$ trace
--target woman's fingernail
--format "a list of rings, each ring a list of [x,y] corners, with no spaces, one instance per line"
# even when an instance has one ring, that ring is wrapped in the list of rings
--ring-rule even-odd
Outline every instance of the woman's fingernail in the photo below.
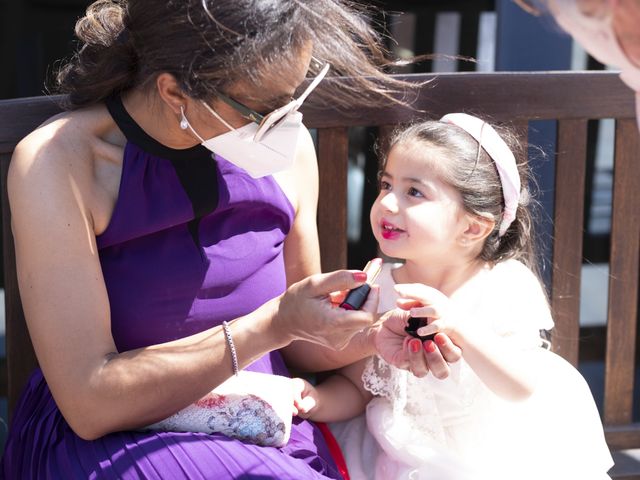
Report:
[[[434,342],[430,340],[429,340],[424,343],[424,348],[426,352],[431,353],[435,352],[436,348],[436,346]]]
[[[439,345],[437,346],[444,346],[446,343],[446,337],[443,335],[436,335],[434,338],[435,342]]]
[[[421,343],[420,341],[416,339],[417,340],[412,340],[409,345],[410,348],[413,353],[417,353],[419,352],[421,347]]]
[[[353,272],[353,279],[357,282],[366,282],[367,278],[367,273],[359,271],[355,272]]]

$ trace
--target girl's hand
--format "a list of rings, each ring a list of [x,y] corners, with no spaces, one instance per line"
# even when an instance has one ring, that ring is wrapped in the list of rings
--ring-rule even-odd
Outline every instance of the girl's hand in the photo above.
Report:
[[[383,317],[384,322],[380,327],[376,335],[374,342],[379,355],[388,363],[402,369],[410,371],[417,377],[424,377],[430,372],[437,378],[443,379],[449,376],[449,364],[458,361],[461,357],[461,351],[445,333],[437,333],[433,341],[428,340],[423,343],[419,339],[409,336],[404,329],[407,325],[407,320],[409,316],[409,312],[400,309],[396,309],[386,313]]]
[[[449,376],[450,371],[449,364],[458,361],[462,356],[462,352],[454,339],[457,333],[457,318],[452,303],[448,297],[438,290],[422,284],[397,284],[395,288],[400,297],[397,302],[398,307],[408,312],[410,317],[427,318],[427,325],[417,330],[418,335],[424,336],[435,334],[434,339],[422,342],[416,338],[409,337],[404,346],[407,351],[407,355],[410,360],[410,365],[408,369],[418,377],[424,377],[430,370],[436,378],[443,379]]]
[[[449,317],[443,313],[452,311],[449,299],[443,294],[437,290],[420,284],[406,284],[395,286],[401,298],[397,301],[400,308],[387,312],[383,317],[384,322],[379,329],[375,338],[375,345],[378,352],[383,359],[396,367],[408,370],[418,377],[422,377],[431,371],[436,378],[446,378],[449,374],[449,364],[458,361],[462,355],[461,349],[450,339],[449,334],[456,331],[453,327],[453,322],[445,323]],[[429,325],[419,330],[419,334],[423,335],[436,333],[434,340],[421,341],[408,335],[405,330],[410,316],[429,318]],[[427,334],[422,332],[427,329]]]
[[[305,380],[301,378],[292,378],[292,384],[294,397],[293,406],[293,415],[303,418],[309,418],[312,414],[316,407],[318,402],[318,396],[315,387]]]
[[[449,298],[437,289],[421,284],[416,283],[414,284],[399,284],[394,287],[400,298],[397,301],[398,307],[409,312],[411,317],[420,318],[425,318],[427,321],[427,325],[417,330],[418,335],[425,336],[440,333],[447,335],[456,344],[458,321],[454,306]]]

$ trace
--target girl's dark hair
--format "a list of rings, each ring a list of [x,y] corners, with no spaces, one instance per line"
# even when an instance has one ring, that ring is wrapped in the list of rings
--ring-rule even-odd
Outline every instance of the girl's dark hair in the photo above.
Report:
[[[530,178],[526,160],[526,151],[514,131],[504,126],[493,126],[510,148],[516,159],[522,187],[515,219],[508,228],[503,236],[499,237],[499,229],[504,209],[504,200],[501,182],[494,162],[488,154],[470,134],[458,126],[438,121],[423,121],[398,130],[393,133],[386,147],[387,154],[394,146],[401,144],[407,145],[419,142],[425,144],[425,148],[435,147],[446,151],[447,164],[437,165],[443,180],[460,192],[465,210],[471,214],[481,216],[488,213],[495,219],[495,227],[486,239],[479,258],[493,264],[512,258],[520,260],[534,271],[538,272],[534,254],[532,206],[533,201],[529,193]],[[383,169],[386,162],[386,153],[383,157]]]
[[[392,78],[382,72],[380,66],[390,64],[387,55],[362,8],[343,0],[99,0],[89,6],[85,16],[76,23],[75,33],[81,43],[78,51],[57,74],[57,91],[68,94],[67,106],[72,109],[96,103],[115,93],[152,84],[158,74],[167,72],[173,75],[187,94],[195,99],[210,100],[239,79],[253,81],[258,87],[266,71],[286,71],[296,60],[296,52],[308,42],[312,41],[314,57],[333,66],[329,75],[355,77],[346,85],[334,89],[329,77],[316,97],[325,101],[330,100],[338,106],[359,104],[370,105],[384,97],[397,102],[398,94],[404,92],[410,84]]]

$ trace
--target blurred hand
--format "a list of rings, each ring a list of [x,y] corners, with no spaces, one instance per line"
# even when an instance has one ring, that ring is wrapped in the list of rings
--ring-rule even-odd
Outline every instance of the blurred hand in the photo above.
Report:
[[[293,408],[293,415],[303,418],[309,418],[313,412],[317,404],[318,399],[317,392],[314,386],[307,381],[301,378],[293,378],[292,383],[294,395]]]

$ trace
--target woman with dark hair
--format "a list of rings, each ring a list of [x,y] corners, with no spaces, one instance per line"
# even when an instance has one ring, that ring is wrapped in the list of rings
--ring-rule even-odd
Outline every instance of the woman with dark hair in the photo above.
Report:
[[[195,403],[242,371],[289,377],[285,363],[300,369],[323,370],[337,367],[374,353],[370,333],[377,297],[374,292],[362,312],[332,308],[327,294],[361,285],[367,277],[364,272],[342,271],[321,275],[315,217],[318,195],[317,168],[313,144],[297,110],[323,76],[354,76],[353,82],[339,90],[329,83],[316,98],[336,107],[388,99],[406,86],[378,71],[385,57],[365,17],[338,0],[98,0],[76,24],[81,49],[59,73],[59,90],[66,95],[68,110],[41,125],[18,145],[11,163],[8,183],[21,298],[40,367],[32,376],[16,408],[1,465],[5,478],[337,478],[341,477],[315,424],[295,418],[288,443],[281,448],[258,445],[264,438],[147,429]],[[304,92],[299,88],[307,76],[312,80]]]

